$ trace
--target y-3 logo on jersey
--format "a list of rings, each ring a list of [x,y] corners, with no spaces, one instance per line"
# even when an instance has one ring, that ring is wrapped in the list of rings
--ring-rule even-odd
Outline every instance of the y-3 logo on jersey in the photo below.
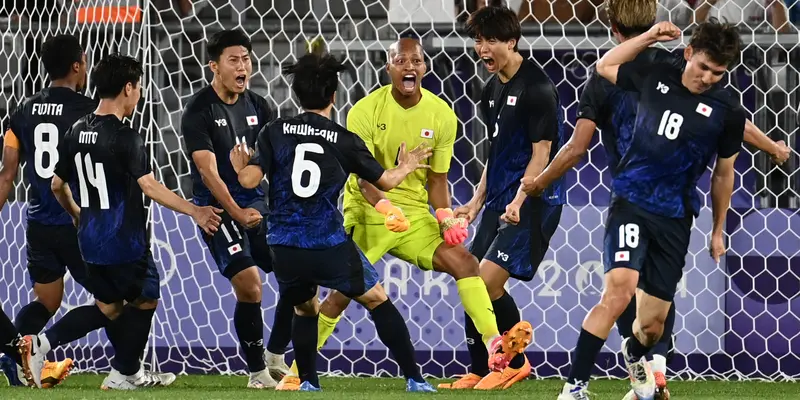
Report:
[[[216,123],[218,127],[226,127],[227,125],[227,120],[223,119],[218,119],[214,121]]]
[[[657,90],[658,90],[663,94],[667,94],[669,90],[669,87],[661,82],[659,81],[657,85]]]

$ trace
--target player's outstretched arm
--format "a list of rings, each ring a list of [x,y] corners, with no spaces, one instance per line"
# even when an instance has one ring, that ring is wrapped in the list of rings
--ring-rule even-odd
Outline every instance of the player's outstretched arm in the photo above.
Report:
[[[0,165],[0,211],[3,208],[7,200],[14,181],[17,175],[19,164],[19,154],[18,145],[8,145],[17,140],[16,138],[10,139],[7,133],[5,140],[6,143],[3,149],[2,167]]]
[[[52,177],[51,184],[51,189],[55,197],[59,203],[70,215],[72,217],[75,224],[77,226],[80,216],[80,207],[75,202],[69,187],[63,179],[57,174]]]
[[[620,44],[609,51],[597,62],[596,67],[598,74],[612,83],[616,84],[619,69],[621,65],[634,59],[643,50],[656,42],[673,40],[680,37],[681,31],[678,27],[670,22],[660,22],[652,27],[649,31],[628,40]]]
[[[501,219],[506,222],[512,224],[517,224],[519,221],[519,211],[527,196],[524,190],[523,185],[527,178],[528,181],[539,175],[547,165],[550,153],[552,142],[548,140],[542,140],[532,144],[532,155],[531,159],[526,167],[521,183],[514,198],[511,203],[507,205],[505,213],[501,215]]]
[[[589,119],[579,117],[573,134],[566,144],[561,148],[551,163],[536,177],[523,176],[521,188],[528,196],[540,196],[544,190],[548,187],[556,180],[564,176],[567,172],[573,168],[585,157],[597,126],[595,122]]]
[[[459,207],[454,210],[454,216],[457,218],[465,218],[469,224],[470,223],[475,220],[478,214],[484,205],[486,197],[486,181],[487,177],[488,161],[482,174],[478,185],[470,201],[465,205]]]
[[[712,208],[713,221],[711,243],[710,249],[712,258],[718,263],[725,251],[725,247],[723,237],[723,229],[725,220],[730,203],[734,185],[735,177],[734,163],[738,155],[738,152],[732,156],[725,158],[718,157],[711,178],[711,186]]]
[[[744,141],[754,146],[759,150],[769,154],[774,162],[778,165],[782,165],[791,156],[791,150],[783,140],[776,142],[772,140],[752,122],[748,119],[745,124],[744,135]]]
[[[398,156],[398,166],[392,169],[384,171],[380,178],[374,182],[374,186],[380,190],[387,191],[392,189],[399,185],[408,175],[419,169],[429,169],[430,165],[421,163],[432,155],[432,149],[424,144],[419,145],[412,151],[407,151],[405,143],[401,143],[400,150]]]
[[[180,197],[171,191],[155,179],[153,172],[140,177],[137,182],[146,196],[165,207],[180,213],[191,216],[204,231],[209,234],[216,233],[222,218],[218,215],[222,210],[212,207],[199,207]]]

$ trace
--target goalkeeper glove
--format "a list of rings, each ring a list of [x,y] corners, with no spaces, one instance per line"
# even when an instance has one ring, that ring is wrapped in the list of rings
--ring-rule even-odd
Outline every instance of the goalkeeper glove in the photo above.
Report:
[[[410,225],[409,221],[406,218],[401,209],[391,204],[391,202],[387,199],[382,199],[374,206],[377,211],[385,216],[385,227],[389,230],[396,233],[403,232],[409,229]]]
[[[453,215],[453,211],[449,208],[441,208],[436,210],[436,217],[439,223],[442,235],[446,243],[452,246],[460,244],[464,242],[468,236],[467,221],[463,218],[455,218]]]

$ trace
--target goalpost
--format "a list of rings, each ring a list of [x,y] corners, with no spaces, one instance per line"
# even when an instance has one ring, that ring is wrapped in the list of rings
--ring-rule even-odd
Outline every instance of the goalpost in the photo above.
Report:
[[[480,177],[488,144],[477,110],[480,88],[487,77],[461,27],[466,11],[451,6],[462,0],[335,0],[331,1],[237,0],[168,1],[164,0],[60,0],[58,12],[22,10],[19,17],[0,18],[3,88],[0,103],[5,128],[10,110],[47,80],[36,58],[36,43],[57,32],[82,35],[90,65],[112,50],[134,55],[145,63],[144,101],[131,123],[145,135],[157,177],[179,194],[191,198],[189,166],[179,124],[182,107],[193,93],[211,80],[204,48],[206,36],[223,28],[241,28],[253,38],[253,76],[250,87],[286,116],[298,111],[279,65],[304,52],[305,42],[322,35],[330,51],[346,62],[333,118],[343,124],[349,108],[365,94],[386,83],[385,51],[398,34],[419,36],[427,54],[428,73],[422,85],[452,104],[461,121],[449,178],[455,205],[468,201]],[[676,298],[678,314],[675,327],[676,356],[670,371],[684,378],[793,379],[800,377],[800,267],[796,258],[800,245],[800,217],[796,217],[795,157],[781,168],[748,148],[737,159],[737,184],[726,228],[729,250],[719,266],[706,253],[711,225],[708,175],[699,183],[707,202],[693,228],[689,255]],[[603,226],[609,199],[609,181],[603,148],[595,139],[586,160],[568,175],[569,192],[559,228],[533,282],[511,282],[509,288],[525,318],[534,324],[534,341],[528,352],[536,377],[564,376],[583,318],[602,292],[602,255]],[[161,275],[161,301],[145,361],[156,369],[181,373],[243,373],[231,316],[235,301],[229,282],[219,274],[192,220],[156,206],[151,211],[154,253]],[[392,299],[405,316],[424,372],[438,377],[465,373],[468,360],[463,330],[463,312],[451,277],[424,271],[389,256],[376,266]],[[750,31],[742,36],[748,50],[730,80],[757,126],[794,146],[798,80],[797,35]],[[593,62],[615,44],[603,23],[554,25],[526,24],[519,50],[539,63],[558,86],[568,131],[573,129],[579,96]],[[331,374],[397,375],[398,371],[362,306],[351,305],[321,353]],[[32,299],[25,261],[25,176],[18,178],[13,199],[0,213],[0,305],[11,316]],[[103,332],[96,332],[55,352],[57,357],[72,356],[80,371],[107,371],[111,349]],[[597,375],[619,376],[624,370],[616,355],[621,341],[614,329],[597,363]],[[266,339],[273,316],[278,285],[270,275],[262,287]],[[71,307],[91,302],[93,298],[68,278],[63,306],[56,319]],[[685,39],[665,45],[669,50],[683,48]]]

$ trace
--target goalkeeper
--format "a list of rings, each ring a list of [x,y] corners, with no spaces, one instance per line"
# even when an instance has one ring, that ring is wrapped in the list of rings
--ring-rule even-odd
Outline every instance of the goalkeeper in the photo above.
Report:
[[[352,175],[345,187],[344,202],[344,226],[372,264],[388,253],[423,269],[447,273],[454,278],[465,311],[472,320],[491,354],[505,351],[502,357],[489,357],[500,369],[529,343],[529,337],[513,346],[504,345],[497,328],[493,307],[485,285],[479,274],[478,261],[461,244],[467,237],[467,221],[453,218],[447,177],[457,129],[457,117],[448,104],[420,85],[426,70],[422,47],[416,40],[404,37],[389,47],[387,71],[392,83],[376,90],[356,103],[347,115],[347,128],[361,137],[383,168],[396,167],[399,148],[404,141],[411,148],[423,143],[433,148],[433,155],[429,158],[430,171],[419,170],[411,174],[395,189],[385,193]],[[334,290],[320,306],[318,347],[325,343],[351,300]],[[530,324],[522,321],[509,331],[505,338],[513,338],[517,332],[527,334],[530,330]],[[429,203],[435,211],[435,216],[430,213]]]

